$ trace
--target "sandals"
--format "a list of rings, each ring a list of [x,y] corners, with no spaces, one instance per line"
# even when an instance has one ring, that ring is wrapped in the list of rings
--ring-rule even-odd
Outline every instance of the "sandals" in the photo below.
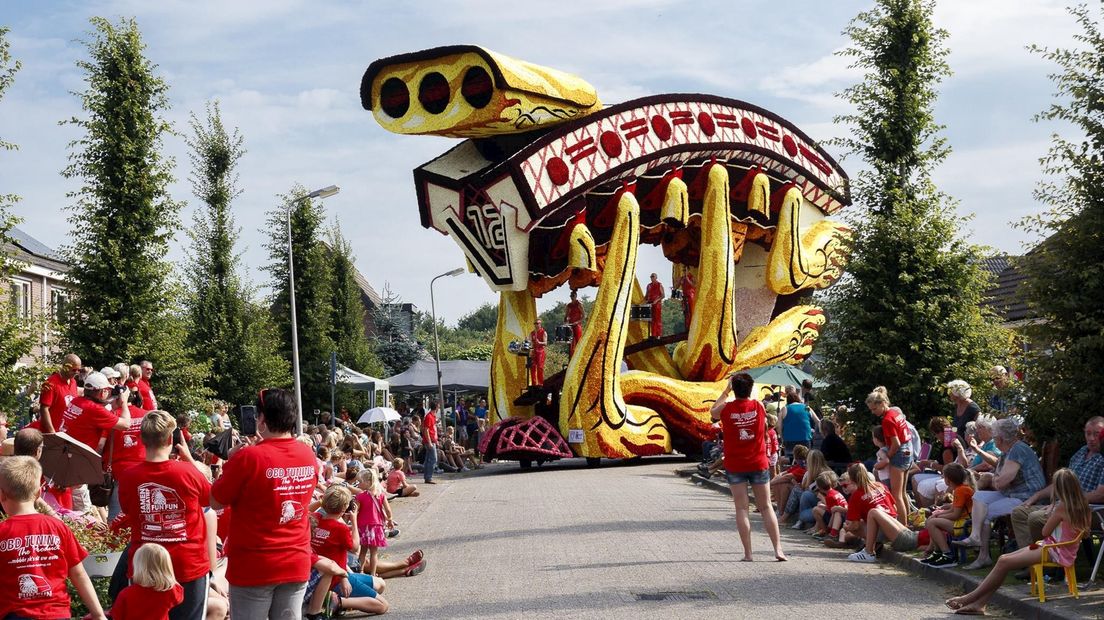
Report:
[[[424,558],[424,554],[422,550],[418,549],[407,557],[406,560],[408,567],[413,566],[421,562]]]
[[[427,562],[423,559],[417,563],[412,565],[408,567],[404,573],[404,576],[409,577],[415,576],[419,574],[425,570]]]

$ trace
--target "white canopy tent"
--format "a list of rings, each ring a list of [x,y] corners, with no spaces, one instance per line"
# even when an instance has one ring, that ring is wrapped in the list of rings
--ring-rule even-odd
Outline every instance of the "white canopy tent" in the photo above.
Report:
[[[389,399],[390,385],[388,381],[363,374],[353,370],[341,364],[337,364],[335,375],[335,384],[348,386],[351,390],[369,392],[370,409],[378,405],[389,406]],[[377,395],[379,391],[383,393],[381,402],[377,403]]]

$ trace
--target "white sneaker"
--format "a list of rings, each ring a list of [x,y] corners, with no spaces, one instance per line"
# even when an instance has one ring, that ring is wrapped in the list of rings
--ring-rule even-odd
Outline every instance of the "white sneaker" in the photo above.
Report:
[[[797,521],[792,525],[790,529],[796,530],[800,530],[804,529],[803,525],[801,521]]]
[[[861,563],[876,563],[878,559],[874,555],[867,553],[865,549],[851,554],[847,557],[849,561]]]

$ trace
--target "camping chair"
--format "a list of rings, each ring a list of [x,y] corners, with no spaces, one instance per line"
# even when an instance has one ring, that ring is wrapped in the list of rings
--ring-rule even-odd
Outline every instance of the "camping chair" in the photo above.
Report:
[[[1039,563],[1034,564],[1030,567],[1031,589],[1031,595],[1038,596],[1039,602],[1045,602],[1045,582],[1043,575],[1043,568],[1063,568],[1069,593],[1075,598],[1079,598],[1075,566],[1076,562],[1067,567],[1055,562],[1051,562],[1049,557],[1051,549],[1072,545],[1078,546],[1085,533],[1083,532],[1075,538],[1064,542],[1052,544],[1039,544],[1041,558]]]
[[[1090,505],[1097,525],[1087,537],[1090,541],[1090,553],[1089,557],[1091,558],[1091,538],[1093,534],[1100,535],[1101,540],[1089,581],[1090,584],[1094,583],[1096,579],[1101,565],[1102,559],[1104,559],[1104,505]]]

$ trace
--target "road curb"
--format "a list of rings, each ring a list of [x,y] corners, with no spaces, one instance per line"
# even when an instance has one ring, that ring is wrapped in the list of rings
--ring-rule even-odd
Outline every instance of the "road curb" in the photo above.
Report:
[[[909,572],[947,585],[960,587],[965,591],[974,589],[982,579],[950,569],[939,569],[923,565],[917,558],[891,550],[887,547],[881,553],[881,559]],[[990,600],[990,604],[1012,612],[1019,617],[1042,620],[1083,620],[1086,616],[1082,613],[1039,602],[1035,599],[1021,599],[1008,594],[1003,590],[998,590]],[[687,478],[696,485],[731,496],[731,490],[728,485],[702,476],[698,473],[696,468],[681,468],[674,471],[677,475]],[[1053,594],[1065,593],[1063,585],[1053,584],[1049,586]]]

